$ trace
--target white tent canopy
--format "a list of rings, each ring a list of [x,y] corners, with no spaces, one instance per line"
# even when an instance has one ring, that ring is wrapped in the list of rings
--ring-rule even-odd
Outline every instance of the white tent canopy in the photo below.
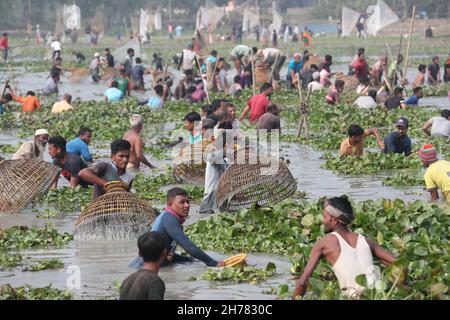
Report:
[[[197,12],[196,29],[206,29],[210,23],[214,29],[216,28],[218,23],[222,18],[225,14],[225,10],[219,7],[212,1],[208,0],[204,6],[200,6]]]
[[[399,18],[386,4],[383,0],[378,0],[376,6],[369,9],[373,10],[373,14],[368,18],[367,23],[367,32],[372,35],[376,36],[380,30],[395,22],[399,20]]]
[[[147,34],[152,32],[153,30],[153,17],[144,9],[140,9],[140,21],[139,34],[142,42],[146,42],[149,41]]]
[[[342,7],[342,36],[344,37],[348,37],[354,29],[355,28],[357,23],[360,16],[359,12],[353,10],[346,7]]]
[[[159,10],[155,12],[154,19],[154,29],[160,31],[162,28],[162,18],[161,11]]]
[[[274,30],[276,30],[278,34],[279,33],[281,29],[283,21],[281,14],[277,11],[276,4],[273,0],[272,4],[272,8],[273,18],[272,24],[269,27],[270,32],[272,32]]]
[[[242,31],[246,32],[247,31],[252,31],[254,27],[259,26],[260,24],[260,19],[259,8],[245,8],[243,12],[243,20]]]
[[[69,5],[71,6],[64,5],[63,10],[63,20],[64,26],[68,29],[72,30],[73,29],[81,29],[81,18],[80,9],[78,6],[74,5]]]

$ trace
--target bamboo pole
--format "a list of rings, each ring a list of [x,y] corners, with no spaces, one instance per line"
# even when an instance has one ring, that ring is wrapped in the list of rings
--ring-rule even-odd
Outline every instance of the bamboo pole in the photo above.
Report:
[[[201,69],[201,67],[197,54],[195,57],[196,61],[200,74],[200,75],[202,79],[203,85],[206,86],[204,85],[206,81],[203,81],[203,77]],[[207,88],[204,88],[207,98],[208,104],[211,104],[209,96],[209,92]]]
[[[213,72],[211,78],[211,80],[209,84],[209,87],[212,87],[213,85],[213,84],[215,77],[215,73],[217,69],[217,67],[219,60],[220,56],[217,56],[216,61]]]
[[[273,67],[269,77],[269,83],[272,83],[272,77],[277,63],[280,55],[280,53],[277,53],[277,56],[273,65]]]
[[[404,69],[402,83],[406,77],[407,70],[408,66],[408,62],[410,50],[410,48],[412,40],[412,36],[414,25],[415,16],[416,10],[416,6],[414,6],[413,9],[411,20],[411,22],[409,34],[407,49],[405,59]]]
[[[255,71],[255,67],[253,51],[252,50],[251,58],[252,74],[252,79],[253,91],[253,95],[256,95],[256,90]]]
[[[3,97],[6,91],[7,87],[9,83],[8,79],[7,81],[6,79],[5,84],[1,97]]]

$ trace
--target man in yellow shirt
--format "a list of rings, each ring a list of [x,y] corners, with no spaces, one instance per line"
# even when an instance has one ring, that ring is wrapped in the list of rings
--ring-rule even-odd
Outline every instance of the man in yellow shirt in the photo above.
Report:
[[[444,197],[449,204],[450,202],[450,162],[443,160],[437,160],[437,153],[434,145],[430,144],[425,144],[419,151],[419,156],[423,163],[425,168],[427,169],[424,175],[425,184],[427,189],[430,193],[432,200],[434,201],[439,200],[438,189],[440,189]]]
[[[71,105],[72,96],[71,95],[66,93],[64,96],[62,101],[58,102],[55,103],[52,108],[52,113],[59,113],[68,111],[73,110],[73,107]]]
[[[358,125],[351,125],[348,130],[348,138],[342,141],[340,148],[340,157],[349,156],[347,155],[358,156],[363,156],[364,141],[368,136],[372,135],[376,137],[379,146],[382,151],[384,148],[384,144],[380,136],[377,128],[370,128],[365,130]]]

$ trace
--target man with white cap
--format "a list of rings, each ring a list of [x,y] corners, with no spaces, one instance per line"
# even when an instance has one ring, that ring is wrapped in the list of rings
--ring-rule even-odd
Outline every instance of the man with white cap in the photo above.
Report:
[[[100,81],[100,66],[101,64],[100,59],[100,55],[98,52],[94,54],[94,58],[91,63],[89,69],[91,76],[94,82],[97,83]]]
[[[444,198],[446,199],[447,203],[450,203],[450,162],[443,160],[438,160],[436,148],[433,144],[426,144],[421,147],[418,154],[423,163],[424,167],[427,168],[424,177],[426,188],[429,192],[433,201],[439,200],[438,189],[440,189]]]
[[[49,137],[49,132],[45,129],[38,129],[35,133],[33,141],[28,141],[21,145],[21,146],[12,157],[12,160],[27,159],[31,159],[44,160],[44,154],[45,150]]]
[[[323,212],[323,221],[325,231],[328,235],[318,240],[314,246],[311,252],[310,258],[304,270],[302,275],[296,283],[296,287],[293,294],[293,298],[305,295],[308,285],[308,281],[323,256],[332,267],[334,273],[338,279],[339,285],[344,294],[350,298],[357,298],[362,292],[365,289],[356,282],[356,277],[362,274],[366,275],[367,282],[369,286],[374,285],[376,280],[380,280],[373,263],[373,255],[377,258],[386,266],[392,264],[396,259],[392,253],[382,247],[372,240],[348,229],[348,225],[352,223],[354,216],[353,209],[348,199],[343,197],[336,197],[326,200]]]
[[[143,120],[142,116],[137,114],[133,114],[130,119],[131,128],[123,135],[123,139],[128,141],[131,146],[129,162],[127,168],[135,171],[139,170],[141,162],[150,168],[156,168],[146,158],[143,152],[143,143],[141,135],[143,128]]]

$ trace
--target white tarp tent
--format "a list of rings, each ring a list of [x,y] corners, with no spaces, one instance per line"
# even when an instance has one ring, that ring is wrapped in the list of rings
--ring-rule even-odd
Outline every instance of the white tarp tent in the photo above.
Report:
[[[63,10],[63,22],[66,29],[71,29],[69,30],[76,29],[81,29],[81,18],[80,9],[78,6],[74,5],[69,5],[71,6],[64,5]]]
[[[342,7],[342,36],[344,37],[348,37],[354,29],[355,28],[357,23],[360,16],[359,12],[353,10],[346,7]]]
[[[196,29],[207,29],[209,24],[211,24],[214,30],[216,28],[218,23],[222,18],[225,14],[225,10],[219,7],[212,1],[208,0],[205,6],[200,6],[197,12]]]
[[[276,30],[278,34],[280,31],[282,26],[283,20],[281,14],[277,12],[274,9],[273,14],[273,21],[269,28],[270,31]]]
[[[260,25],[260,21],[259,8],[245,8],[244,10],[242,31],[246,32],[247,31],[251,32],[254,28],[255,27]]]
[[[153,30],[153,17],[149,14],[148,14],[147,10],[141,9],[140,10],[140,19],[139,34],[142,42],[147,42],[149,41],[148,37],[148,33],[151,33]]]
[[[383,0],[378,0],[377,4],[373,9],[373,14],[368,18],[367,23],[367,30],[368,34],[376,36],[380,30],[395,22],[399,20],[399,18],[386,4]]]
[[[159,10],[155,12],[154,19],[154,29],[160,31],[162,28],[162,18],[161,11]]]

